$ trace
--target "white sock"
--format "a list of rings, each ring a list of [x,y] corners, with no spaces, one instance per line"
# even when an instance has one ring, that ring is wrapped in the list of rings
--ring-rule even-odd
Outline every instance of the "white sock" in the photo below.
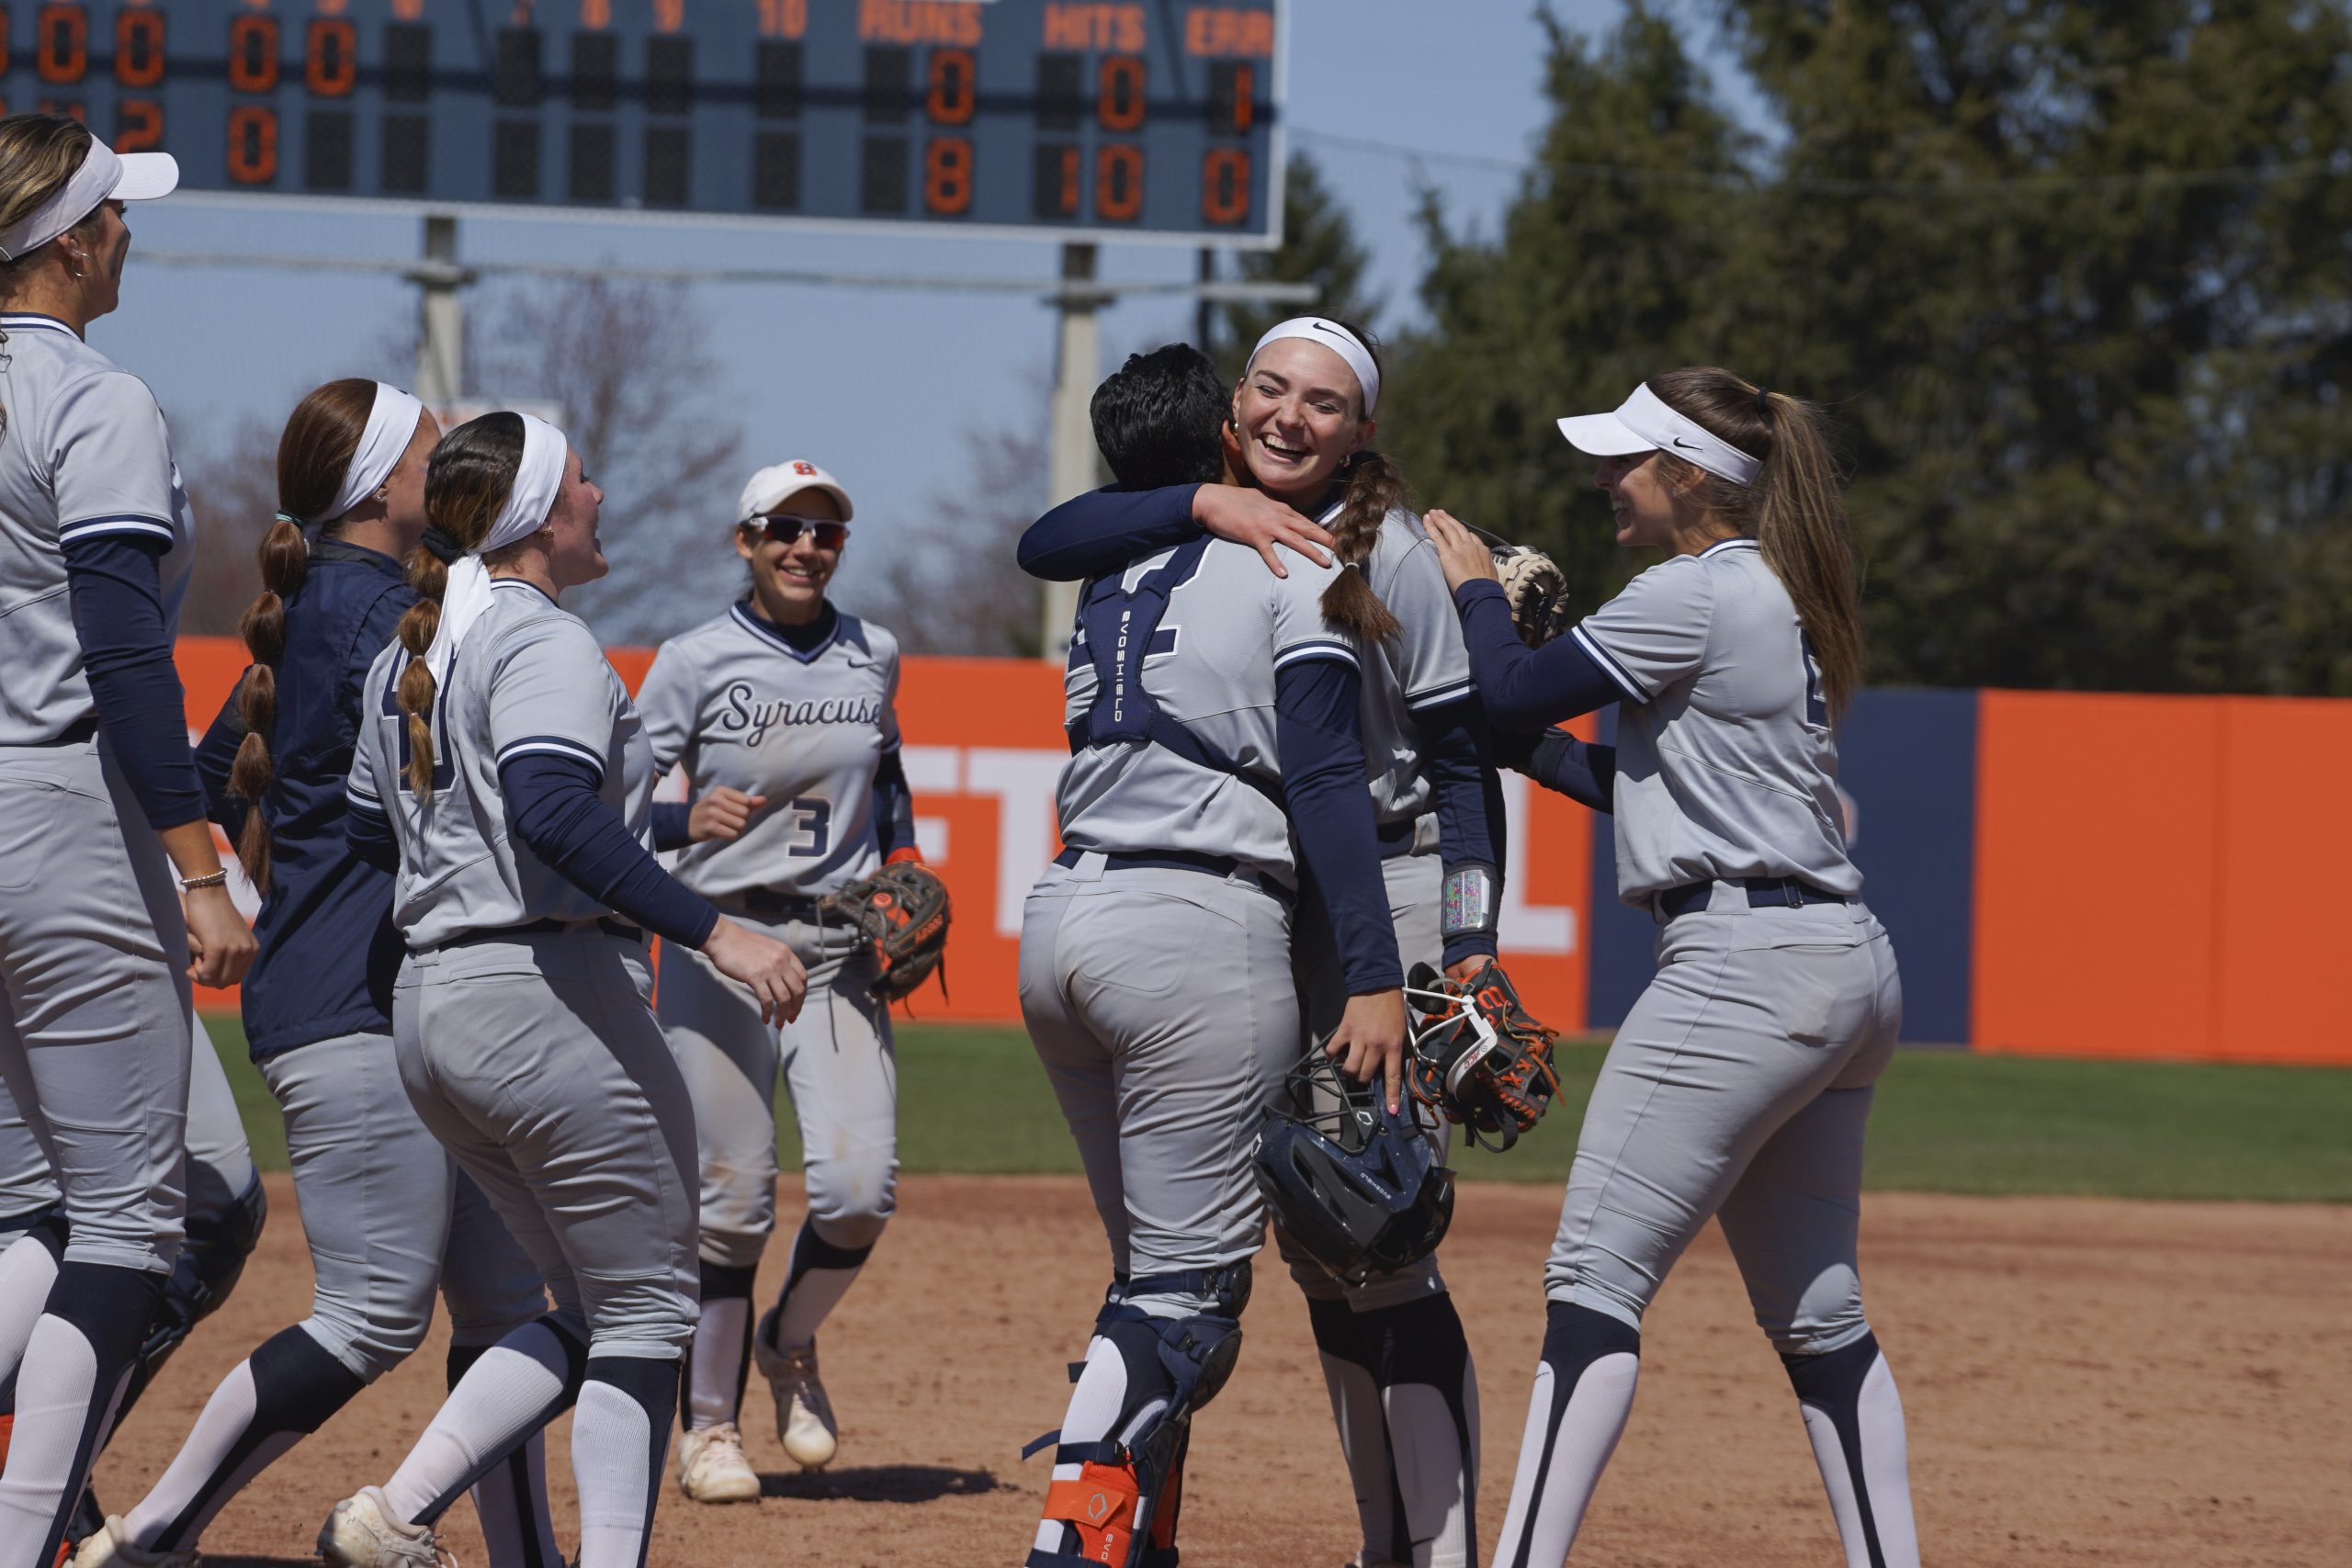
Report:
[[[1385,1390],[1385,1405],[1397,1489],[1404,1499],[1411,1546],[1410,1568],[1476,1568],[1471,1560],[1477,1470],[1478,1409],[1475,1373],[1465,1375],[1462,1396],[1468,1425],[1466,1439],[1442,1391],[1426,1383],[1398,1383]]]
[[[241,1361],[213,1392],[188,1437],[152,1491],[123,1517],[133,1546],[151,1551],[160,1537],[229,1459],[252,1427],[258,1403],[250,1361]],[[243,1463],[239,1464],[221,1501],[300,1440],[303,1432],[266,1433]]]
[[[646,1560],[651,1520],[665,1469],[671,1418],[677,1401],[678,1361],[610,1357],[592,1359],[574,1417],[571,1444],[581,1517],[580,1550],[576,1568],[641,1568]]]
[[[1538,1367],[1508,1512],[1498,1542],[1496,1562],[1552,1565],[1565,1562],[1596,1486],[1629,1418],[1638,1374],[1638,1356],[1615,1350],[1589,1361],[1566,1392],[1555,1385],[1562,1373],[1548,1359]]]
[[[1886,1363],[1873,1341],[1862,1349],[1860,1379],[1819,1380],[1836,1385],[1826,1389],[1800,1390],[1800,1408],[1837,1523],[1848,1568],[1918,1568],[1919,1556],[1907,1475],[1907,1435],[1899,1394]],[[1860,1486],[1849,1456],[1849,1438],[1860,1455]]]
[[[463,1377],[383,1490],[387,1502],[402,1522],[430,1522],[469,1485],[488,1463],[512,1450],[563,1409],[571,1396],[571,1359],[562,1337],[543,1320],[525,1325],[485,1352]]]
[[[705,1298],[691,1346],[687,1425],[695,1430],[738,1420],[744,1377],[744,1359],[751,1330],[751,1301],[745,1297]]]

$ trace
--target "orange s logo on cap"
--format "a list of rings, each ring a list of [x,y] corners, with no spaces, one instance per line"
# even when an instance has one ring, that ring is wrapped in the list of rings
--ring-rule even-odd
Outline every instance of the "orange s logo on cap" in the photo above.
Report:
[[[817,470],[814,465],[804,460],[796,460],[792,466],[796,474],[805,476],[816,474]]]

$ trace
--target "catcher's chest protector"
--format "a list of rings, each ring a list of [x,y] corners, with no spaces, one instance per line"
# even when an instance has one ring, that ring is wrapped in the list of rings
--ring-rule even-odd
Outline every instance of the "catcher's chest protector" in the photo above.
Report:
[[[1178,547],[1161,564],[1142,574],[1130,589],[1126,573],[1107,574],[1089,583],[1080,605],[1076,645],[1091,661],[1096,677],[1095,697],[1087,712],[1068,728],[1071,751],[1116,744],[1157,744],[1200,766],[1227,773],[1271,795],[1268,783],[1204,740],[1162,710],[1142,682],[1147,660],[1178,654],[1178,631],[1161,629],[1173,591],[1193,576],[1212,541],[1204,537]]]

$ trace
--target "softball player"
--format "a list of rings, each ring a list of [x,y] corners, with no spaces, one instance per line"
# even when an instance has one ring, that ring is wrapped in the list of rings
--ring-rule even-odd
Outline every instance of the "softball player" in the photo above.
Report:
[[[1385,896],[1359,730],[1358,634],[1339,617],[1363,605],[1328,594],[1340,570],[1293,557],[1278,578],[1233,543],[1195,538],[1093,581],[1083,592],[1066,685],[1073,755],[1057,792],[1064,850],[1029,895],[1019,974],[1024,1018],[1079,1146],[1112,1247],[1114,1280],[1072,1394],[1029,1568],[1143,1561],[1141,1547],[1172,1553],[1190,1413],[1216,1393],[1231,1369],[1265,1215],[1248,1167],[1259,1115],[1299,1051],[1300,1008],[1291,964],[1292,900],[1303,861],[1319,886],[1349,994],[1328,1046],[1362,1079],[1385,1069],[1390,1104],[1398,1103],[1402,976]],[[1216,474],[1222,385],[1198,352],[1178,344],[1132,360],[1094,394],[1096,438],[1123,484],[1195,483]]]
[[[1428,517],[1463,614],[1477,686],[1497,724],[1529,732],[1616,701],[1619,741],[1613,750],[1547,737],[1534,764],[1552,783],[1614,812],[1621,896],[1658,921],[1658,974],[1618,1030],[1589,1102],[1545,1280],[1549,1322],[1497,1565],[1521,1568],[1562,1563],[1632,1405],[1642,1315],[1674,1262],[1711,1214],[1720,1217],[1761,1326],[1784,1359],[1851,1568],[1917,1568],[1901,1402],[1862,1309],[1856,1262],[1863,1134],[1874,1086],[1900,1027],[1901,991],[1890,939],[1860,898],[1861,876],[1848,856],[1836,790],[1836,725],[1860,680],[1860,637],[1850,539],[1833,468],[1813,409],[1712,367],[1657,376],[1613,413],[1562,420],[1565,435],[1598,457],[1621,544],[1670,552],[1566,636],[1531,652],[1517,637],[1486,546],[1442,513]]]
[[[1238,542],[1318,541],[1360,569],[1338,581],[1370,590],[1385,622],[1363,669],[1360,714],[1390,914],[1400,957],[1467,974],[1496,953],[1502,820],[1464,642],[1431,544],[1406,506],[1402,473],[1365,445],[1374,437],[1381,374],[1375,345],[1360,330],[1323,317],[1282,321],[1261,338],[1234,393],[1229,412],[1246,476],[1264,495],[1213,485],[1079,496],[1039,521],[1022,542],[1024,565],[1057,576],[1113,571],[1150,548],[1212,531]],[[1476,1561],[1476,1501],[1478,1428],[1476,1376],[1461,1322],[1433,1258],[1358,1287],[1342,1286],[1277,1229],[1277,1244],[1305,1295],[1364,1534],[1353,1568],[1464,1568]],[[1309,1037],[1320,1041],[1339,1022],[1347,996],[1338,955],[1310,897],[1300,915],[1294,953]],[[1302,513],[1321,525],[1305,534]]]
[[[138,1399],[198,1322],[228,1300],[266,1220],[267,1203],[225,1073],[201,1020],[191,1014],[186,1235],[155,1322],[150,1325],[106,1436],[110,1440]],[[53,1170],[30,1124],[0,1085],[0,1249],[30,1236],[34,1244],[0,1262],[0,1365],[16,1366],[54,1280],[68,1231]],[[66,1531],[76,1542],[103,1527],[103,1516],[86,1486]],[[0,1377],[0,1456],[5,1454],[15,1416],[16,1376]]]
[[[790,948],[729,920],[660,869],[644,842],[653,769],[637,711],[584,623],[560,608],[560,594],[605,573],[596,532],[601,497],[560,431],[528,416],[499,412],[459,426],[433,452],[425,486],[426,515],[462,549],[440,596],[412,606],[366,678],[368,713],[348,784],[353,840],[373,854],[397,845],[395,918],[410,949],[392,992],[395,1052],[401,1081],[420,1117],[482,1190],[548,1282],[556,1310],[503,1338],[474,1362],[391,1482],[339,1503],[319,1538],[330,1565],[435,1561],[431,1519],[469,1483],[576,1401],[571,1446],[582,1513],[580,1568],[642,1565],[679,1386],[678,1361],[695,1322],[694,1139],[687,1090],[650,1010],[646,931],[709,953],[719,972],[751,987],[763,1016],[796,1012],[806,982]]]
[[[815,1333],[857,1276],[894,1209],[895,1064],[888,1007],[870,996],[871,953],[854,929],[821,918],[818,898],[869,874],[880,861],[918,858],[895,711],[899,645],[887,630],[837,610],[824,596],[848,536],[852,502],[836,479],[811,462],[794,459],[754,473],[739,500],[734,546],[750,568],[750,592],[721,615],[662,645],[639,697],[657,773],[684,764],[695,804],[655,809],[656,847],[684,846],[674,874],[731,917],[789,944],[807,968],[809,991],[798,1021],[781,1029],[763,1021],[753,998],[692,949],[664,946],[656,1010],[693,1098],[701,1166],[700,1319],[688,1364],[677,1475],[687,1496],[711,1503],[758,1499],[761,1482],[743,1454],[737,1423],[751,1350],[774,1388],[778,1434],[788,1455],[811,1470],[834,1457],[839,1427],[818,1374]],[[808,1200],[781,1295],[752,1333],[751,1301],[756,1268],[775,1221],[775,1092],[781,1066],[799,1123]]]
[[[216,820],[232,835],[264,901],[256,928],[261,951],[241,997],[253,1055],[281,1109],[316,1281],[311,1315],[258,1346],[217,1388],[180,1451],[146,1497],[83,1547],[75,1564],[193,1564],[198,1538],[231,1496],[423,1342],[437,1281],[451,1308],[450,1382],[492,1344],[541,1314],[545,1293],[529,1260],[419,1119],[398,1078],[391,1029],[391,988],[401,953],[390,874],[357,859],[346,840],[346,792],[368,669],[417,595],[401,566],[425,535],[424,472],[439,427],[415,397],[373,381],[351,378],[319,387],[296,407],[279,444],[279,514],[261,549],[265,588],[243,621],[254,661],[197,750]],[[475,1493],[493,1562],[550,1564],[560,1560],[544,1497],[543,1460],[536,1446],[485,1478]]]
[[[0,1073],[52,1161],[70,1227],[54,1282],[22,1354],[12,1444],[0,1480],[0,1568],[48,1568],[174,1263],[181,1235],[191,982],[233,984],[251,959],[254,939],[228,897],[190,755],[171,641],[190,559],[192,524],[160,413],[147,388],[82,341],[86,323],[116,308],[129,241],[122,204],[168,194],[177,169],[167,154],[117,155],[72,118],[30,114],[0,120],[0,652],[10,675],[0,706]]]

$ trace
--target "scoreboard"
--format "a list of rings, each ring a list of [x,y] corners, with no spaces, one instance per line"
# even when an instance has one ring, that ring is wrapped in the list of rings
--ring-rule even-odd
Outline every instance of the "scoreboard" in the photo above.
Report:
[[[1242,246],[1274,243],[1280,209],[1280,62],[1284,0],[1061,3],[1057,0],[0,0],[0,104],[75,115],[119,151],[167,150],[179,159],[185,190],[399,202],[412,208],[514,207],[1065,232],[1074,238],[1168,237]]]

